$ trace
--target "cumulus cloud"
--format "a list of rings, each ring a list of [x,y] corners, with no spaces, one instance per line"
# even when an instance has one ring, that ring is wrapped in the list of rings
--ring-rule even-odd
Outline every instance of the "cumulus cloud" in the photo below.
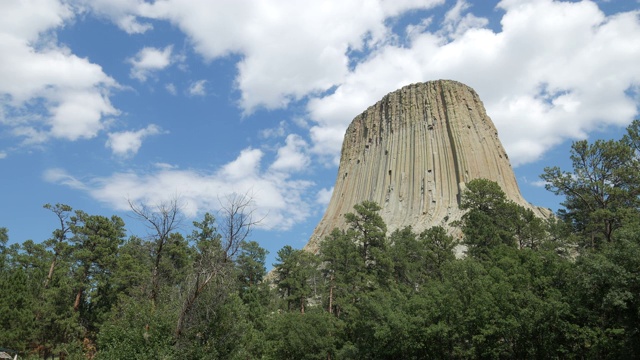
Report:
[[[88,11],[89,10],[98,15],[112,20],[119,28],[130,34],[141,34],[154,28],[149,22],[142,21],[136,15],[145,4],[145,0],[76,0],[78,6],[81,6]]]
[[[330,188],[324,188],[319,191],[316,196],[316,203],[317,203],[324,206],[328,206],[332,196],[334,188],[332,187]]]
[[[123,157],[131,157],[137,153],[141,146],[144,138],[162,133],[162,129],[153,123],[145,128],[135,131],[130,131],[116,132],[108,134],[108,139],[105,145],[112,150],[113,154]]]
[[[459,37],[469,30],[475,28],[481,28],[485,26],[489,23],[488,19],[477,17],[468,11],[472,6],[465,0],[457,0],[456,4],[446,13],[439,33],[449,38],[454,39]]]
[[[349,64],[348,51],[374,47],[386,40],[388,31],[384,21],[410,9],[428,8],[441,4],[444,0],[412,0],[396,1],[354,0],[335,2],[310,2],[270,0],[257,2],[247,7],[245,2],[210,2],[194,0],[167,0],[154,2],[138,8],[137,15],[170,21],[188,35],[197,52],[209,60],[233,54],[242,54],[242,59],[238,64],[237,85],[241,92],[240,106],[248,113],[261,106],[271,109],[285,107],[293,99],[300,99],[312,92],[325,91],[341,81],[348,72]]]
[[[0,54],[0,108],[0,123],[8,128],[9,132],[16,136],[23,137],[26,143],[36,143],[45,141],[51,137],[70,140],[95,137],[104,127],[105,118],[111,115],[117,115],[118,111],[111,105],[109,97],[110,91],[118,86],[114,80],[105,74],[100,66],[75,55],[67,48],[56,43],[55,38],[47,35],[53,30],[59,28],[75,16],[67,2],[52,0],[35,0],[30,2],[12,1],[0,2]]]
[[[234,194],[252,196],[257,216],[265,220],[259,225],[280,230],[286,230],[307,219],[311,212],[312,202],[304,196],[313,184],[308,181],[296,180],[279,171],[275,172],[270,169],[263,171],[261,162],[264,154],[261,150],[247,148],[234,160],[226,164],[216,171],[208,173],[191,170],[182,170],[167,164],[158,164],[154,170],[147,173],[122,172],[106,177],[98,177],[84,182],[61,169],[51,169],[45,172],[44,177],[46,181],[63,185],[86,192],[92,197],[119,210],[129,210],[128,201],[152,205],[168,200],[177,194],[185,205],[183,211],[191,218],[208,211],[217,211],[220,206],[220,200]]]
[[[280,121],[277,127],[272,128],[264,129],[259,132],[259,135],[263,138],[267,138],[265,139],[272,138],[282,137],[286,134],[287,130],[287,122],[283,120],[281,121]]]
[[[240,92],[239,104],[246,114],[261,106],[272,109],[287,106],[290,101],[311,97],[307,109],[312,125],[310,134],[313,152],[336,160],[345,128],[354,116],[387,93],[412,82],[448,77],[469,84],[479,92],[515,165],[536,160],[549,148],[569,138],[583,137],[589,131],[609,125],[625,125],[637,112],[636,99],[631,98],[628,90],[639,86],[638,11],[605,16],[594,2],[527,1],[503,0],[497,4],[503,14],[498,32],[487,28],[487,19],[475,16],[470,1],[458,0],[448,9],[437,30],[429,31],[432,18],[408,27],[409,42],[398,45],[388,25],[388,20],[413,9],[428,8],[444,4],[442,0],[420,1],[387,1],[365,0],[334,3],[302,3],[295,1],[263,1],[251,8],[240,2],[219,3],[188,0],[142,1],[80,0],[76,3],[96,14],[109,18],[129,33],[143,32],[152,28],[143,18],[170,21],[185,33],[198,53],[207,61],[233,54],[241,55],[237,68],[236,85]],[[0,28],[5,35],[0,42],[3,57],[0,61],[0,79],[0,93],[6,97],[2,107],[11,107],[12,117],[3,116],[0,121],[29,142],[41,142],[52,136],[71,140],[93,137],[104,128],[104,118],[118,113],[109,101],[109,90],[117,85],[100,67],[74,55],[68,49],[41,38],[41,34],[60,27],[74,16],[72,8],[62,0],[36,0],[38,7],[28,6],[21,2],[3,2],[0,6]],[[146,48],[131,59],[133,77],[144,80],[153,72],[171,64],[171,46],[162,49]],[[187,89],[190,95],[205,95],[205,80],[200,80]],[[19,111],[35,104],[45,109],[39,113]],[[43,43],[36,49],[29,44]]]
[[[130,73],[131,77],[143,82],[154,72],[161,70],[167,67],[171,64],[171,58],[173,46],[169,45],[162,49],[151,47],[144,47],[133,57],[126,60],[133,66]]]
[[[291,134],[286,137],[286,144],[282,147],[278,149],[276,159],[273,163],[270,168],[275,171],[295,172],[303,169],[310,164],[310,159],[307,152],[308,145],[299,135]]]
[[[337,156],[345,129],[354,116],[389,92],[413,82],[444,78],[462,81],[476,89],[495,123],[512,162],[516,165],[537,160],[550,148],[568,139],[584,137],[590,131],[609,125],[624,126],[637,114],[637,102],[628,92],[640,85],[640,69],[637,65],[640,54],[640,24],[638,11],[605,16],[593,2],[561,2],[542,0],[538,1],[501,1],[498,6],[505,12],[501,20],[502,30],[497,32],[475,25],[469,28],[466,22],[453,20],[465,18],[465,2],[459,0],[450,14],[452,27],[446,34],[426,31],[414,35],[409,46],[386,45],[355,66],[331,94],[314,97],[308,104],[309,117],[316,123],[311,130],[314,153]]]
[[[189,95],[194,96],[205,96],[206,94],[206,90],[205,85],[206,87],[207,80],[200,80],[193,82],[189,87],[188,91]]]

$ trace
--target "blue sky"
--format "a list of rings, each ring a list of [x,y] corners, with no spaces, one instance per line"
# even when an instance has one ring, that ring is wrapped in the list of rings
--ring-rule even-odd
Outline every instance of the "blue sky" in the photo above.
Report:
[[[414,0],[264,1],[132,0],[7,0],[0,2],[0,181],[4,201],[0,209],[0,226],[9,228],[10,242],[46,240],[57,225],[54,215],[41,207],[46,203],[63,203],[92,214],[122,215],[131,234],[144,235],[144,229],[129,216],[127,200],[153,205],[177,196],[185,203],[183,233],[190,233],[192,221],[219,208],[221,199],[232,193],[251,193],[257,216],[265,218],[252,237],[271,252],[269,263],[284,244],[302,248],[326,208],[335,178],[343,134],[351,119],[391,91],[411,83],[444,78],[465,82],[479,93],[512,161],[522,192],[531,203],[556,209],[560,200],[545,191],[538,178],[544,166],[567,165],[570,141],[586,138],[619,137],[625,126],[638,116],[640,101],[640,3],[635,0],[583,1],[519,0],[489,1]]]

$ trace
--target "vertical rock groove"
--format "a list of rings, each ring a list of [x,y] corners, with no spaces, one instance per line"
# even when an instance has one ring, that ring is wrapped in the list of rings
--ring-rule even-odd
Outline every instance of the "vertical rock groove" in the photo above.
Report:
[[[447,105],[445,94],[445,90],[441,83],[439,86],[439,91],[441,98],[442,103],[443,119],[446,125],[449,143],[451,144],[450,148],[452,153],[453,163],[453,170],[455,174],[456,183],[458,184],[458,195],[461,190],[459,184],[463,183],[463,179],[461,178],[459,165],[460,166],[459,158],[457,152],[457,147],[455,143],[456,139],[453,137],[454,133],[454,129],[451,127],[453,126],[449,116],[449,108]],[[456,196],[457,205],[461,204],[460,203],[460,197]]]
[[[416,232],[435,225],[447,226],[463,214],[458,208],[460,193],[468,181],[475,178],[486,178],[497,182],[511,200],[534,211],[541,216],[547,215],[549,211],[529,205],[521,195],[512,169],[494,126],[476,92],[466,85],[449,79],[409,85],[388,94],[353,120],[345,133],[337,179],[330,202],[322,219],[315,229],[305,249],[316,253],[320,241],[335,228],[345,228],[344,214],[352,212],[354,205],[366,200],[377,202],[382,208],[380,214],[391,231],[411,225]]]

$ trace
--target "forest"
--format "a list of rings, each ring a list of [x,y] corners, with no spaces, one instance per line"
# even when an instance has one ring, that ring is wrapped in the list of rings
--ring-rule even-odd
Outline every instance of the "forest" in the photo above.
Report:
[[[148,226],[148,235],[128,236],[123,218],[88,214],[64,204],[44,204],[58,224],[47,240],[9,244],[10,230],[0,227],[0,351],[26,359],[444,359],[640,359],[640,121],[635,120],[619,140],[574,141],[570,151],[571,169],[548,167],[541,176],[550,192],[562,197],[562,208],[547,220],[508,200],[496,183],[483,179],[470,180],[459,202],[465,213],[454,225],[461,230],[455,238],[442,226],[416,233],[410,227],[388,233],[375,202],[362,202],[346,215],[348,229],[336,229],[322,242],[317,255],[287,246],[278,251],[273,271],[267,274],[266,251],[250,238],[257,221],[252,215],[250,198],[233,196],[216,216],[209,214],[194,222],[188,235],[178,230],[181,216],[179,199],[151,207],[130,203],[134,220]],[[467,255],[456,259],[454,247],[464,245]]]

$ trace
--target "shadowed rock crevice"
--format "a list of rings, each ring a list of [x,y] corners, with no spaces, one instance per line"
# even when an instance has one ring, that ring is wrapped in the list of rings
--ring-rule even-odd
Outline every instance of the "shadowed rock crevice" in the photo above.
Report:
[[[436,225],[447,226],[462,215],[459,206],[460,194],[466,183],[475,178],[484,178],[497,182],[510,200],[531,209],[541,216],[549,215],[548,210],[532,206],[521,195],[512,169],[493,122],[487,115],[481,100],[473,89],[457,81],[440,80],[409,85],[388,94],[353,120],[345,134],[334,192],[324,215],[304,249],[316,252],[320,241],[336,227],[345,228],[344,213],[353,212],[353,206],[366,200],[378,203],[382,208],[380,214],[386,223],[390,232],[409,225],[417,232]]]

